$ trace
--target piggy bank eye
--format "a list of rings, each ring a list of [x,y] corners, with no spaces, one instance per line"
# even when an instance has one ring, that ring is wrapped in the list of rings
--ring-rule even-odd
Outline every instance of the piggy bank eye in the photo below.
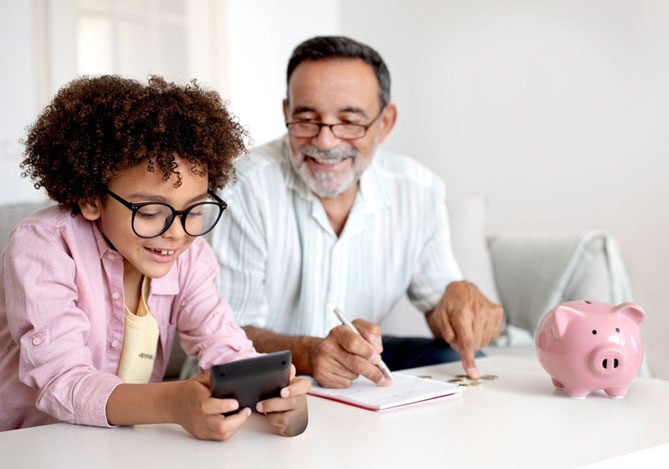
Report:
[[[618,334],[620,332],[620,328],[616,328],[615,330]]]
[[[593,329],[592,332],[593,335],[596,335],[597,334],[597,330],[595,329]]]

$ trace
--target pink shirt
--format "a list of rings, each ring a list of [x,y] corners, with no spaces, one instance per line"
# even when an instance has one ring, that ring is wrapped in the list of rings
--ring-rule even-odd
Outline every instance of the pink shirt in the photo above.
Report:
[[[107,427],[106,404],[113,389],[123,381],[116,376],[123,340],[124,323],[123,258],[109,247],[95,224],[54,207],[30,215],[16,227],[3,254],[0,280],[0,431],[60,421]],[[166,276],[152,280],[149,307],[159,323],[160,337],[151,382],[161,381],[166,368],[175,334],[179,330],[182,347],[188,355],[198,355],[200,365],[205,371],[215,364],[258,355],[244,332],[234,321],[232,311],[226,302],[218,298],[215,280],[218,267],[212,251],[204,239],[198,237],[188,250],[181,255]]]

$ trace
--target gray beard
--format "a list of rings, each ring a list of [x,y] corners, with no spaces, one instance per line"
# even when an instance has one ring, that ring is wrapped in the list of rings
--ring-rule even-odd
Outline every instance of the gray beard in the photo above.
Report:
[[[299,156],[292,155],[290,161],[293,168],[310,190],[319,197],[328,198],[336,197],[350,188],[358,182],[365,168],[359,168],[360,161],[358,152],[354,149],[342,148],[335,148],[326,151],[322,151],[313,146],[304,146],[298,150]],[[341,177],[340,174],[314,173],[311,172],[306,161],[307,156],[322,159],[328,159],[341,161],[347,158],[352,158],[352,168],[347,179],[343,180],[334,186],[327,184],[329,180]]]

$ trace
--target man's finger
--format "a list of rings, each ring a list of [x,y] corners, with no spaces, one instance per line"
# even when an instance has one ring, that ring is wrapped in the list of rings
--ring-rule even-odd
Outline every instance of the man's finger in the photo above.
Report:
[[[365,340],[369,343],[375,348],[377,352],[381,353],[383,351],[381,334],[381,330],[379,326],[373,323],[368,322],[360,319],[353,320],[353,322],[356,327]]]
[[[475,352],[473,348],[468,348],[461,351],[461,358],[463,367],[468,377],[472,379],[479,379],[479,372],[475,360]]]
[[[334,373],[330,370],[324,371],[317,371],[313,376],[316,381],[321,387],[338,388],[346,388],[351,387],[352,381],[358,376],[353,373],[351,378]]]
[[[450,321],[449,315],[444,312],[440,311],[434,311],[433,315],[439,314],[438,322],[437,324],[443,340],[452,345],[456,340],[456,335],[453,327]]]
[[[384,386],[390,384],[389,380],[385,376],[378,366],[378,364],[381,359],[380,355],[376,355],[375,360],[369,360],[353,354],[346,354],[343,361],[340,362],[343,367],[356,373],[356,374],[364,376],[378,385]]]
[[[372,344],[367,341],[361,334],[353,331],[345,326],[339,326],[331,331],[336,333],[336,342],[343,351],[349,354],[357,355],[366,359],[371,360],[380,354],[379,353]]]

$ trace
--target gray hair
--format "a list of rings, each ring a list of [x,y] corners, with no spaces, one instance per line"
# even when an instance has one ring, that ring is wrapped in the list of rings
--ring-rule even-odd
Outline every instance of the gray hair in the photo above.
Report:
[[[323,60],[333,58],[340,58],[361,59],[372,67],[379,83],[380,93],[380,104],[383,109],[390,101],[390,73],[381,56],[371,47],[344,36],[316,36],[301,43],[294,49],[288,63],[286,79],[287,85],[293,72],[301,62],[309,60]]]

